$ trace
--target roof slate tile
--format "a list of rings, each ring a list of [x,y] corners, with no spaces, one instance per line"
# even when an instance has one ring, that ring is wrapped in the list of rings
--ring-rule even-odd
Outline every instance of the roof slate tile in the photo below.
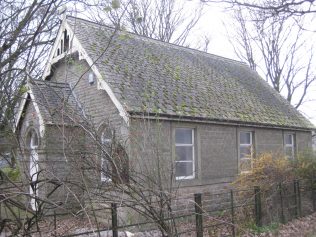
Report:
[[[186,116],[211,120],[232,121],[243,123],[252,123],[264,125],[303,128],[313,128],[312,124],[275,91],[255,72],[250,69],[246,64],[222,57],[140,36],[128,32],[118,31],[108,27],[77,18],[68,17],[67,21],[73,29],[76,36],[89,55],[95,62],[103,78],[108,84],[129,113],[150,113],[173,116]]]
[[[35,98],[35,100],[39,108],[41,116],[42,116],[45,123],[58,124],[74,124],[74,121],[81,122],[80,115],[80,110],[75,98],[72,93],[70,86],[66,83],[60,83],[48,81],[37,80],[30,83],[29,84],[31,90]]]

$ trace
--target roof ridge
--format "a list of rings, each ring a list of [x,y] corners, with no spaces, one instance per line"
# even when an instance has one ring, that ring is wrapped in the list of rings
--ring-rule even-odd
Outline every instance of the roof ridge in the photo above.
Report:
[[[169,45],[178,48],[190,51],[194,51],[198,53],[202,54],[206,56],[216,57],[217,58],[233,62],[238,63],[242,65],[246,66],[248,65],[244,62],[229,58],[223,56],[210,53],[197,49],[184,46],[175,44],[176,43],[167,42],[157,39],[142,35],[137,34],[126,30],[120,30],[120,29],[117,31],[122,32],[126,32],[130,34],[140,38],[141,39],[146,39],[150,40],[154,42]],[[112,29],[112,30],[116,30],[114,27],[96,22],[78,17],[70,16],[66,16],[66,19],[71,18],[75,18],[73,19],[84,21],[91,24],[97,25],[102,27],[106,27]]]
[[[42,80],[34,80],[30,83],[39,84],[46,84],[44,85],[49,84],[55,84],[56,86],[60,85],[60,86],[62,85],[70,87],[69,84],[70,83],[62,82],[57,82],[45,80],[46,81]]]

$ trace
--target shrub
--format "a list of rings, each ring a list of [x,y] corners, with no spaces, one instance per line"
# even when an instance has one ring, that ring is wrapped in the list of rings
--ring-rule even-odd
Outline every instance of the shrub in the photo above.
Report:
[[[233,184],[235,188],[250,191],[238,192],[236,199],[243,200],[254,203],[254,186],[260,186],[260,192],[262,211],[262,223],[267,224],[279,221],[284,214],[286,219],[291,219],[293,216],[293,199],[294,192],[293,185],[294,185],[293,181],[296,179],[307,179],[316,178],[316,154],[310,151],[306,151],[297,155],[296,160],[290,160],[281,154],[267,153],[262,154],[253,159],[252,170],[246,173],[241,173]],[[251,204],[248,208],[244,208],[243,212],[240,212],[239,218],[244,220],[244,223],[249,223],[253,222],[253,207]],[[283,197],[282,206],[283,214],[280,213],[280,193],[282,193]],[[303,186],[303,180],[300,182]],[[310,182],[305,183],[310,185]]]
[[[1,169],[0,170],[0,178],[2,179],[6,179],[6,178],[12,181],[18,181],[18,180],[20,176],[20,170],[17,168],[6,167]]]
[[[253,189],[254,186],[259,186],[263,189],[268,189],[272,185],[280,182],[284,182],[292,180],[295,178],[295,175],[293,163],[287,159],[284,155],[273,153],[264,153],[253,159],[252,170],[246,173],[241,173],[237,178],[234,184],[235,187],[243,189]]]
[[[296,158],[295,163],[295,171],[297,177],[307,179],[312,179],[312,178],[316,179],[316,152],[311,150],[308,150],[298,154],[297,160]]]

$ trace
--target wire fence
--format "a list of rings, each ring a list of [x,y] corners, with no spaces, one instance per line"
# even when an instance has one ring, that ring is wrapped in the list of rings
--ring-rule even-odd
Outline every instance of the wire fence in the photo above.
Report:
[[[94,214],[98,213],[104,214],[102,219],[101,214],[93,226],[89,218],[90,228],[79,228],[85,226],[77,220],[83,221],[85,213],[58,212],[54,211],[49,214],[44,214],[32,219],[35,223],[29,234],[35,235],[40,233],[41,236],[62,236],[66,237],[81,236],[98,236],[97,233],[107,233],[109,236],[118,237],[120,231],[127,231],[139,233],[147,233],[147,236],[159,236],[159,223],[163,222],[168,223],[174,221],[177,230],[172,236],[237,236],[244,232],[249,224],[253,224],[259,227],[273,223],[285,223],[293,219],[308,215],[316,211],[316,184],[315,180],[295,180],[291,182],[285,182],[271,185],[269,189],[263,189],[257,186],[251,189],[241,190],[236,189],[188,194],[176,198],[172,200],[172,208],[164,215],[167,217],[162,220],[147,220],[149,218],[133,217],[134,206],[124,206],[118,202],[114,202],[106,204],[101,208],[93,208]],[[31,221],[28,215],[22,216],[17,215],[13,218],[8,216],[6,209],[11,208],[15,204],[10,196],[12,196],[17,188],[8,187],[1,188],[0,197],[0,215],[2,224],[10,218],[13,221]],[[70,223],[74,226],[66,231],[60,231],[60,222],[70,216],[76,219],[78,223]],[[122,217],[121,213],[127,213],[131,214],[130,219],[126,215]]]

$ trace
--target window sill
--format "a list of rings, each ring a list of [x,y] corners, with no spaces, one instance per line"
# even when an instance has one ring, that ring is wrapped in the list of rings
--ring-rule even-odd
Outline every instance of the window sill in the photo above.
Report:
[[[107,183],[112,182],[112,179],[106,178],[101,178],[101,182],[103,183]]]
[[[178,181],[181,180],[192,180],[196,177],[194,176],[179,176],[181,177],[176,177],[177,182]]]

